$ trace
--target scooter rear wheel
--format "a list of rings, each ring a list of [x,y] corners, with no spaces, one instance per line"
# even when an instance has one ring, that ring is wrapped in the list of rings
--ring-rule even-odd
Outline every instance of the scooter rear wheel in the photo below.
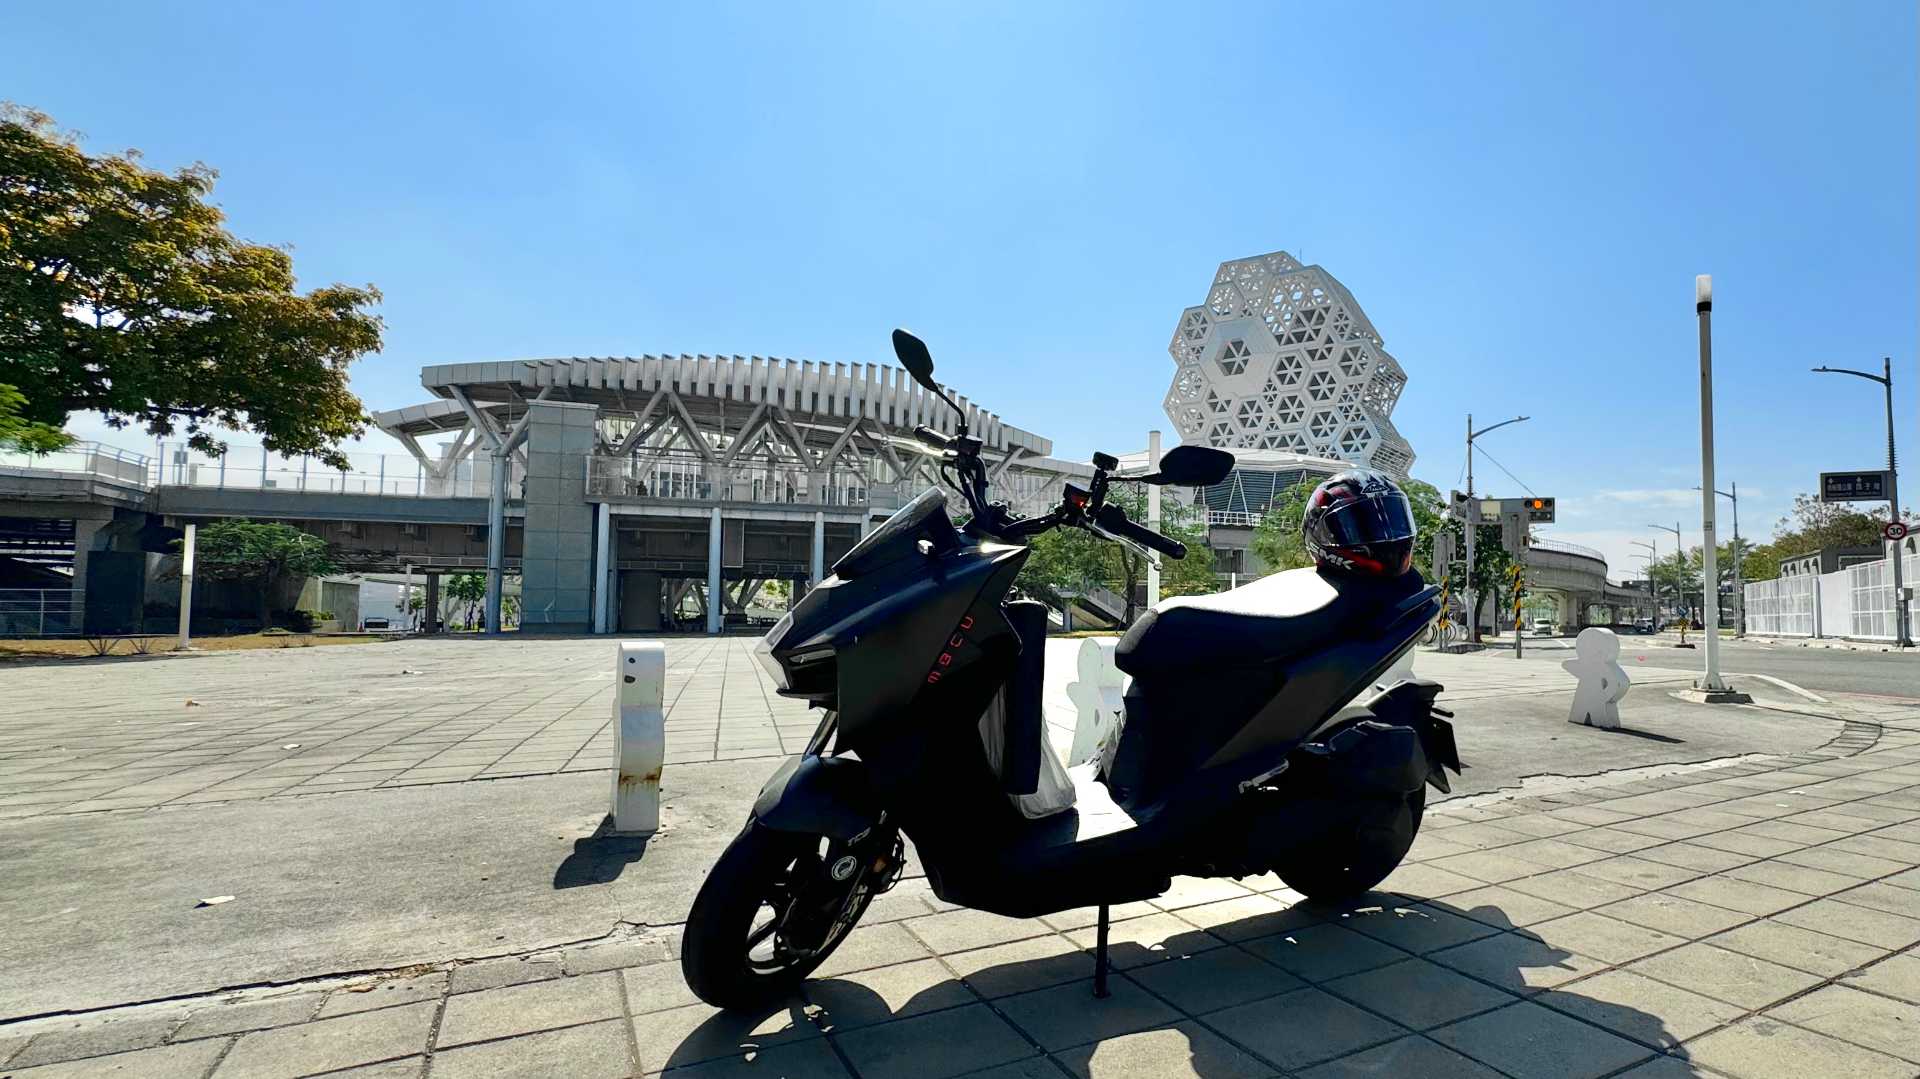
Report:
[[[854,872],[840,889],[832,874],[836,863],[845,866],[846,853],[821,837],[781,832],[750,824],[732,842],[706,878],[693,903],[683,935],[681,961],[686,983],[700,998],[715,1007],[741,1009],[767,1004],[790,994],[836,948],[864,912],[874,893],[866,872]],[[803,932],[801,921],[815,919]]]
[[[1382,881],[1400,864],[1413,842],[1424,814],[1424,787],[1407,796],[1397,804],[1387,804],[1355,821],[1352,829],[1342,829],[1323,843],[1297,853],[1286,863],[1275,867],[1275,872],[1291,888],[1318,902],[1338,902],[1358,897]]]

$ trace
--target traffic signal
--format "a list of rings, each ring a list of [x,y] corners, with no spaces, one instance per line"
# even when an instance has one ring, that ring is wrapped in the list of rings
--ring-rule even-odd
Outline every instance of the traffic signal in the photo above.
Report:
[[[1528,522],[1534,523],[1553,523],[1555,519],[1555,498],[1530,497],[1523,500]]]

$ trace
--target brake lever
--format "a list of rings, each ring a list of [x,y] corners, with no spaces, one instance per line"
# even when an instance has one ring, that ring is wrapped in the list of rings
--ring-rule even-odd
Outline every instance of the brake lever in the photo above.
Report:
[[[1107,532],[1090,518],[1082,525],[1089,531],[1099,537],[1118,544],[1130,549],[1141,556],[1157,564],[1155,552],[1130,539]]]

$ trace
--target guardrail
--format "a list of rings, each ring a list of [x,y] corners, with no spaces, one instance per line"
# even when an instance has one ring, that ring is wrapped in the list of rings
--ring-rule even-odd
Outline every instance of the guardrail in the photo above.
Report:
[[[586,490],[589,497],[691,502],[737,502],[851,507],[894,504],[892,484],[875,483],[847,472],[808,472],[763,466],[723,467],[693,455],[668,455],[645,458],[594,456],[587,458]]]
[[[1550,552],[1585,558],[1606,564],[1605,556],[1597,550],[1579,545],[1550,539],[1534,539],[1530,546],[1535,550]]]
[[[74,637],[82,635],[85,606],[83,588],[63,588],[59,589],[0,589],[0,638]]]
[[[144,488],[150,485],[151,459],[145,455],[96,442],[75,442],[61,450],[45,453],[30,453],[18,451],[0,451],[0,468],[13,468],[70,475],[95,476],[121,483]]]
[[[259,448],[237,448],[215,458],[180,443],[165,443],[148,482],[158,486],[382,495],[408,497],[489,497],[493,462],[487,454],[477,452],[452,467],[446,476],[439,476],[411,455],[368,453],[347,455],[348,469],[333,469],[307,456],[287,457]],[[517,494],[521,471],[516,461],[509,474],[510,489]]]

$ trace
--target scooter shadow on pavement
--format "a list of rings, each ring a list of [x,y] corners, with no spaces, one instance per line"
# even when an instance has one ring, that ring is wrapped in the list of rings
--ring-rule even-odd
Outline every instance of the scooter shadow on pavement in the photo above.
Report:
[[[963,1075],[996,1060],[954,1069],[943,1057],[976,1055],[955,1042],[991,1041],[1030,1070],[991,1070],[993,1075],[1056,1075],[1044,1052],[1077,1075],[1146,1074],[1232,1079],[1301,1071],[1338,1058],[1345,1067],[1327,1074],[1363,1076],[1490,1075],[1462,1055],[1522,1078],[1608,1074],[1661,1053],[1661,1079],[1700,1074],[1664,1017],[1581,991],[1581,983],[1539,990],[1599,967],[1508,919],[1497,906],[1463,907],[1379,892],[1340,907],[1303,903],[1202,930],[1176,927],[1165,914],[1114,922],[1112,996],[1093,999],[1091,949],[1047,946],[1034,940],[1035,958],[979,968],[963,952],[808,981],[797,998],[751,1012],[716,1012],[688,1034],[660,1067],[669,1069],[732,1058],[727,1075],[840,1076],[847,1074],[816,1034],[832,1035],[861,1074]],[[1456,947],[1443,964],[1425,958]]]

